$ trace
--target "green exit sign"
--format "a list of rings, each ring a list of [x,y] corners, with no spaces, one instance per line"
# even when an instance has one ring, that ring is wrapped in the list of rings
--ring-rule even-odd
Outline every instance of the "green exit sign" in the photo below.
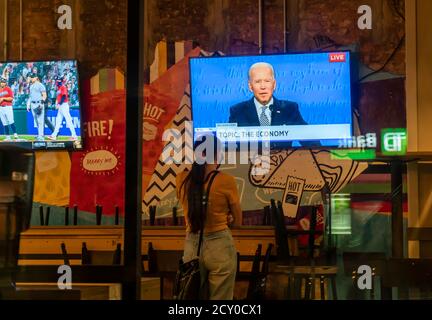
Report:
[[[381,129],[381,150],[383,155],[394,156],[401,155],[405,155],[407,151],[407,133],[405,128],[390,128],[386,129]]]

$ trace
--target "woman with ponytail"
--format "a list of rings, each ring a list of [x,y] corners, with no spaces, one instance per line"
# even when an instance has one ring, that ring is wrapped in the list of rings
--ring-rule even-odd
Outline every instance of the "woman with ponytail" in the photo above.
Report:
[[[186,235],[183,261],[187,262],[195,258],[197,254],[200,232],[204,230],[200,254],[200,264],[202,279],[202,286],[201,297],[213,300],[232,300],[233,296],[237,263],[237,253],[229,226],[234,225],[241,225],[242,214],[238,192],[234,177],[218,171],[221,153],[220,142],[217,138],[208,135],[199,137],[194,146],[194,152],[195,160],[190,171],[185,171],[179,174],[176,179],[177,187],[177,196],[183,208],[186,225]],[[209,183],[211,183],[207,200],[206,193]]]

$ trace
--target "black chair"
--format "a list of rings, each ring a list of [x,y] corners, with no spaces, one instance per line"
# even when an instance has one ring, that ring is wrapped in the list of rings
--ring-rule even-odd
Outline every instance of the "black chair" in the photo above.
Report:
[[[291,260],[291,256],[288,244],[288,234],[286,230],[285,222],[283,214],[278,209],[275,203],[274,199],[271,200],[271,205],[270,209],[275,230],[275,234],[276,248],[277,260],[281,262],[288,262]]]
[[[165,279],[169,279],[174,283],[175,276],[178,270],[179,264],[183,257],[183,250],[158,250],[154,249],[153,244],[149,241],[147,257],[148,261],[148,270],[147,272],[143,266],[143,277],[156,277],[160,279],[160,299],[163,300],[164,298],[164,291]],[[144,255],[144,259],[146,258]]]
[[[248,281],[248,287],[246,295],[246,300],[261,300],[265,298],[265,294],[267,279],[269,272],[269,264],[271,257],[271,255],[274,245],[270,243],[267,248],[266,252],[264,256],[262,256],[262,244],[258,244],[254,256],[246,255],[241,255],[237,251],[237,266],[236,281]],[[250,271],[240,271],[240,262],[249,262],[252,261],[252,265]]]
[[[386,290],[383,292],[387,293],[381,298],[386,300],[395,298],[391,294],[392,290],[391,289],[395,287],[398,288],[398,299],[425,299],[429,300],[432,299],[432,259],[428,258],[422,259],[396,259],[392,258],[387,260],[385,271],[382,277],[382,285]],[[414,297],[412,293],[413,289],[418,290],[418,294]]]
[[[172,210],[172,216],[173,226],[178,226],[179,224],[179,222],[177,212],[177,207],[173,207]]]
[[[61,243],[61,250],[64,262],[64,265],[70,265],[70,261],[67,251],[65,243]]]
[[[321,245],[315,245],[315,235],[323,234],[323,232],[316,230],[317,212],[317,207],[311,207],[310,224],[310,230],[300,230],[295,227],[285,225],[285,218],[280,203],[278,206],[272,198],[271,205],[271,209],[275,230],[275,234],[277,257],[277,271],[286,273],[288,276],[287,297],[290,299],[313,299],[315,296],[315,280],[319,278],[320,284],[320,293],[321,299],[325,299],[325,282],[330,281],[333,299],[337,299],[336,277],[338,269],[336,265],[335,256],[327,254],[329,252],[319,252]],[[308,235],[309,239],[305,257],[299,256],[299,250],[297,238],[300,235]],[[304,281],[304,297],[300,296]]]
[[[156,215],[157,211],[157,207],[155,206],[150,206],[149,209],[149,213],[150,221],[149,219],[150,226],[154,226],[155,224]]]
[[[262,225],[272,225],[272,221],[271,217],[270,206],[265,206],[263,210],[263,218]]]
[[[83,265],[90,265],[91,263],[90,254],[87,247],[86,242],[83,242],[82,245],[81,263]]]
[[[16,271],[18,266],[18,258],[20,237],[21,233],[29,228],[32,208],[33,187],[34,179],[34,169],[35,159],[34,154],[28,152],[28,150],[21,150],[17,148],[2,145],[0,148],[0,297],[3,291],[15,290],[12,286],[13,281],[13,275]]]
[[[122,262],[122,254],[121,245],[122,244],[118,243],[114,251],[94,250],[88,250],[87,246],[84,241],[82,245],[81,262],[82,265],[120,265]]]
[[[258,284],[260,271],[261,254],[262,248],[262,244],[258,244],[253,260],[252,265],[251,272],[249,278],[249,282],[247,294],[247,299],[252,299],[254,298],[256,289]]]
[[[259,262],[258,265],[258,272],[255,271],[253,265],[252,272],[251,281],[249,285],[248,290],[247,299],[252,300],[261,300],[265,299],[267,279],[269,272],[269,264],[272,251],[273,247],[273,244],[269,244],[267,248],[261,268],[259,271]],[[261,250],[260,253],[260,259],[261,257]]]

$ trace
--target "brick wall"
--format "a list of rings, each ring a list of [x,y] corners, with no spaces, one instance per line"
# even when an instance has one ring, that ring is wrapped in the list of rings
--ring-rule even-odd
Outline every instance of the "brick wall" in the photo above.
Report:
[[[81,61],[83,76],[90,76],[103,67],[118,67],[124,71],[126,64],[126,36],[127,2],[123,0],[32,0],[23,2],[23,59],[37,59],[75,57]],[[403,12],[404,4],[403,0],[397,0],[395,9],[393,0],[288,0],[288,48],[293,51],[304,51],[315,50],[322,45],[325,39],[341,45],[357,44],[360,50],[362,62],[374,69],[381,67],[398,44],[404,32],[404,22],[397,12]],[[147,66],[151,63],[156,43],[161,40],[195,40],[205,49],[211,51],[220,50],[228,54],[249,54],[258,53],[258,0],[148,0],[148,23],[146,32],[147,46]],[[284,41],[283,0],[264,0],[263,53],[284,52]],[[19,0],[9,0],[9,19],[9,59],[19,59]],[[65,3],[72,4],[74,17],[74,31],[57,30],[58,6]],[[357,25],[358,14],[356,9],[363,4],[369,4],[373,10],[373,30],[358,30]],[[404,74],[405,66],[404,46],[402,46],[387,66],[386,71]],[[71,55],[71,41],[74,42]]]
[[[52,0],[41,1],[37,0],[35,1],[23,1],[23,8],[22,25],[23,35],[22,39],[23,43],[22,51],[24,60],[42,59],[49,58],[47,59],[59,57],[59,49],[60,35],[57,31],[55,16],[55,4],[60,1]],[[10,0],[8,6],[8,17],[9,24],[8,37],[9,49],[8,55],[9,59],[17,60],[20,59],[20,11],[19,0]]]
[[[22,50],[24,60],[34,60],[68,58],[77,58],[81,63],[82,77],[85,78],[93,75],[102,67],[117,67],[123,71],[126,67],[126,40],[127,2],[123,0],[78,0],[32,0],[23,2],[22,29],[23,27]],[[8,59],[15,60],[20,60],[20,14],[19,0],[10,0],[8,5],[8,38]],[[57,12],[58,7],[63,4],[70,4],[73,10],[73,30],[58,30],[57,21],[60,16]],[[74,49],[71,54],[70,46]]]
[[[82,70],[82,77],[87,77],[93,75],[100,69],[104,67],[117,67],[124,73],[126,69],[127,39],[127,1],[121,0],[81,0],[79,9],[81,25],[79,29],[80,35],[77,48],[78,54],[77,58],[81,61]]]
[[[361,53],[361,61],[373,69],[381,67],[397,46],[404,33],[404,20],[398,14],[404,12],[404,0],[381,0],[288,0],[288,46],[290,51],[307,51],[321,49],[325,44],[325,40],[341,45],[357,45]],[[151,57],[155,44],[162,39],[171,40],[189,39],[198,41],[204,49],[211,51],[220,50],[228,54],[249,54],[258,53],[258,0],[226,0],[190,1],[150,0],[151,16],[150,29],[147,34],[150,41],[148,53]],[[284,51],[284,0],[264,0],[263,52],[268,53]],[[358,30],[357,21],[360,16],[357,12],[358,7],[365,4],[371,6],[373,14],[373,30]],[[399,74],[405,74],[405,52],[403,44],[385,70]]]
[[[399,16],[397,11],[404,13],[404,1],[398,1],[395,9],[393,0],[389,0],[299,0],[298,4],[299,10],[299,31],[296,39],[291,45],[298,50],[313,50],[317,48],[317,44],[314,38],[321,36],[327,37],[336,43],[342,45],[359,44],[362,62],[374,70],[381,67],[397,46],[404,33],[404,20]],[[373,24],[371,30],[359,30],[357,23],[359,16],[357,9],[362,5],[369,5],[372,9]],[[394,73],[405,74],[405,49],[403,45],[390,62],[386,70]]]

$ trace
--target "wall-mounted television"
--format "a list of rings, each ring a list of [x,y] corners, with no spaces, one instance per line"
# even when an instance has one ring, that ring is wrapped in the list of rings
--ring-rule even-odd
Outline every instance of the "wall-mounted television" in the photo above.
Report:
[[[222,142],[248,142],[266,139],[286,147],[337,147],[341,139],[349,139],[352,135],[352,67],[350,51],[335,52],[301,53],[246,56],[227,56],[190,58],[191,97],[194,136],[210,132],[217,135]]]
[[[12,61],[0,62],[0,147],[11,145],[31,150],[82,150],[80,88],[77,61],[73,60],[57,60],[55,61],[30,61],[18,62]]]

